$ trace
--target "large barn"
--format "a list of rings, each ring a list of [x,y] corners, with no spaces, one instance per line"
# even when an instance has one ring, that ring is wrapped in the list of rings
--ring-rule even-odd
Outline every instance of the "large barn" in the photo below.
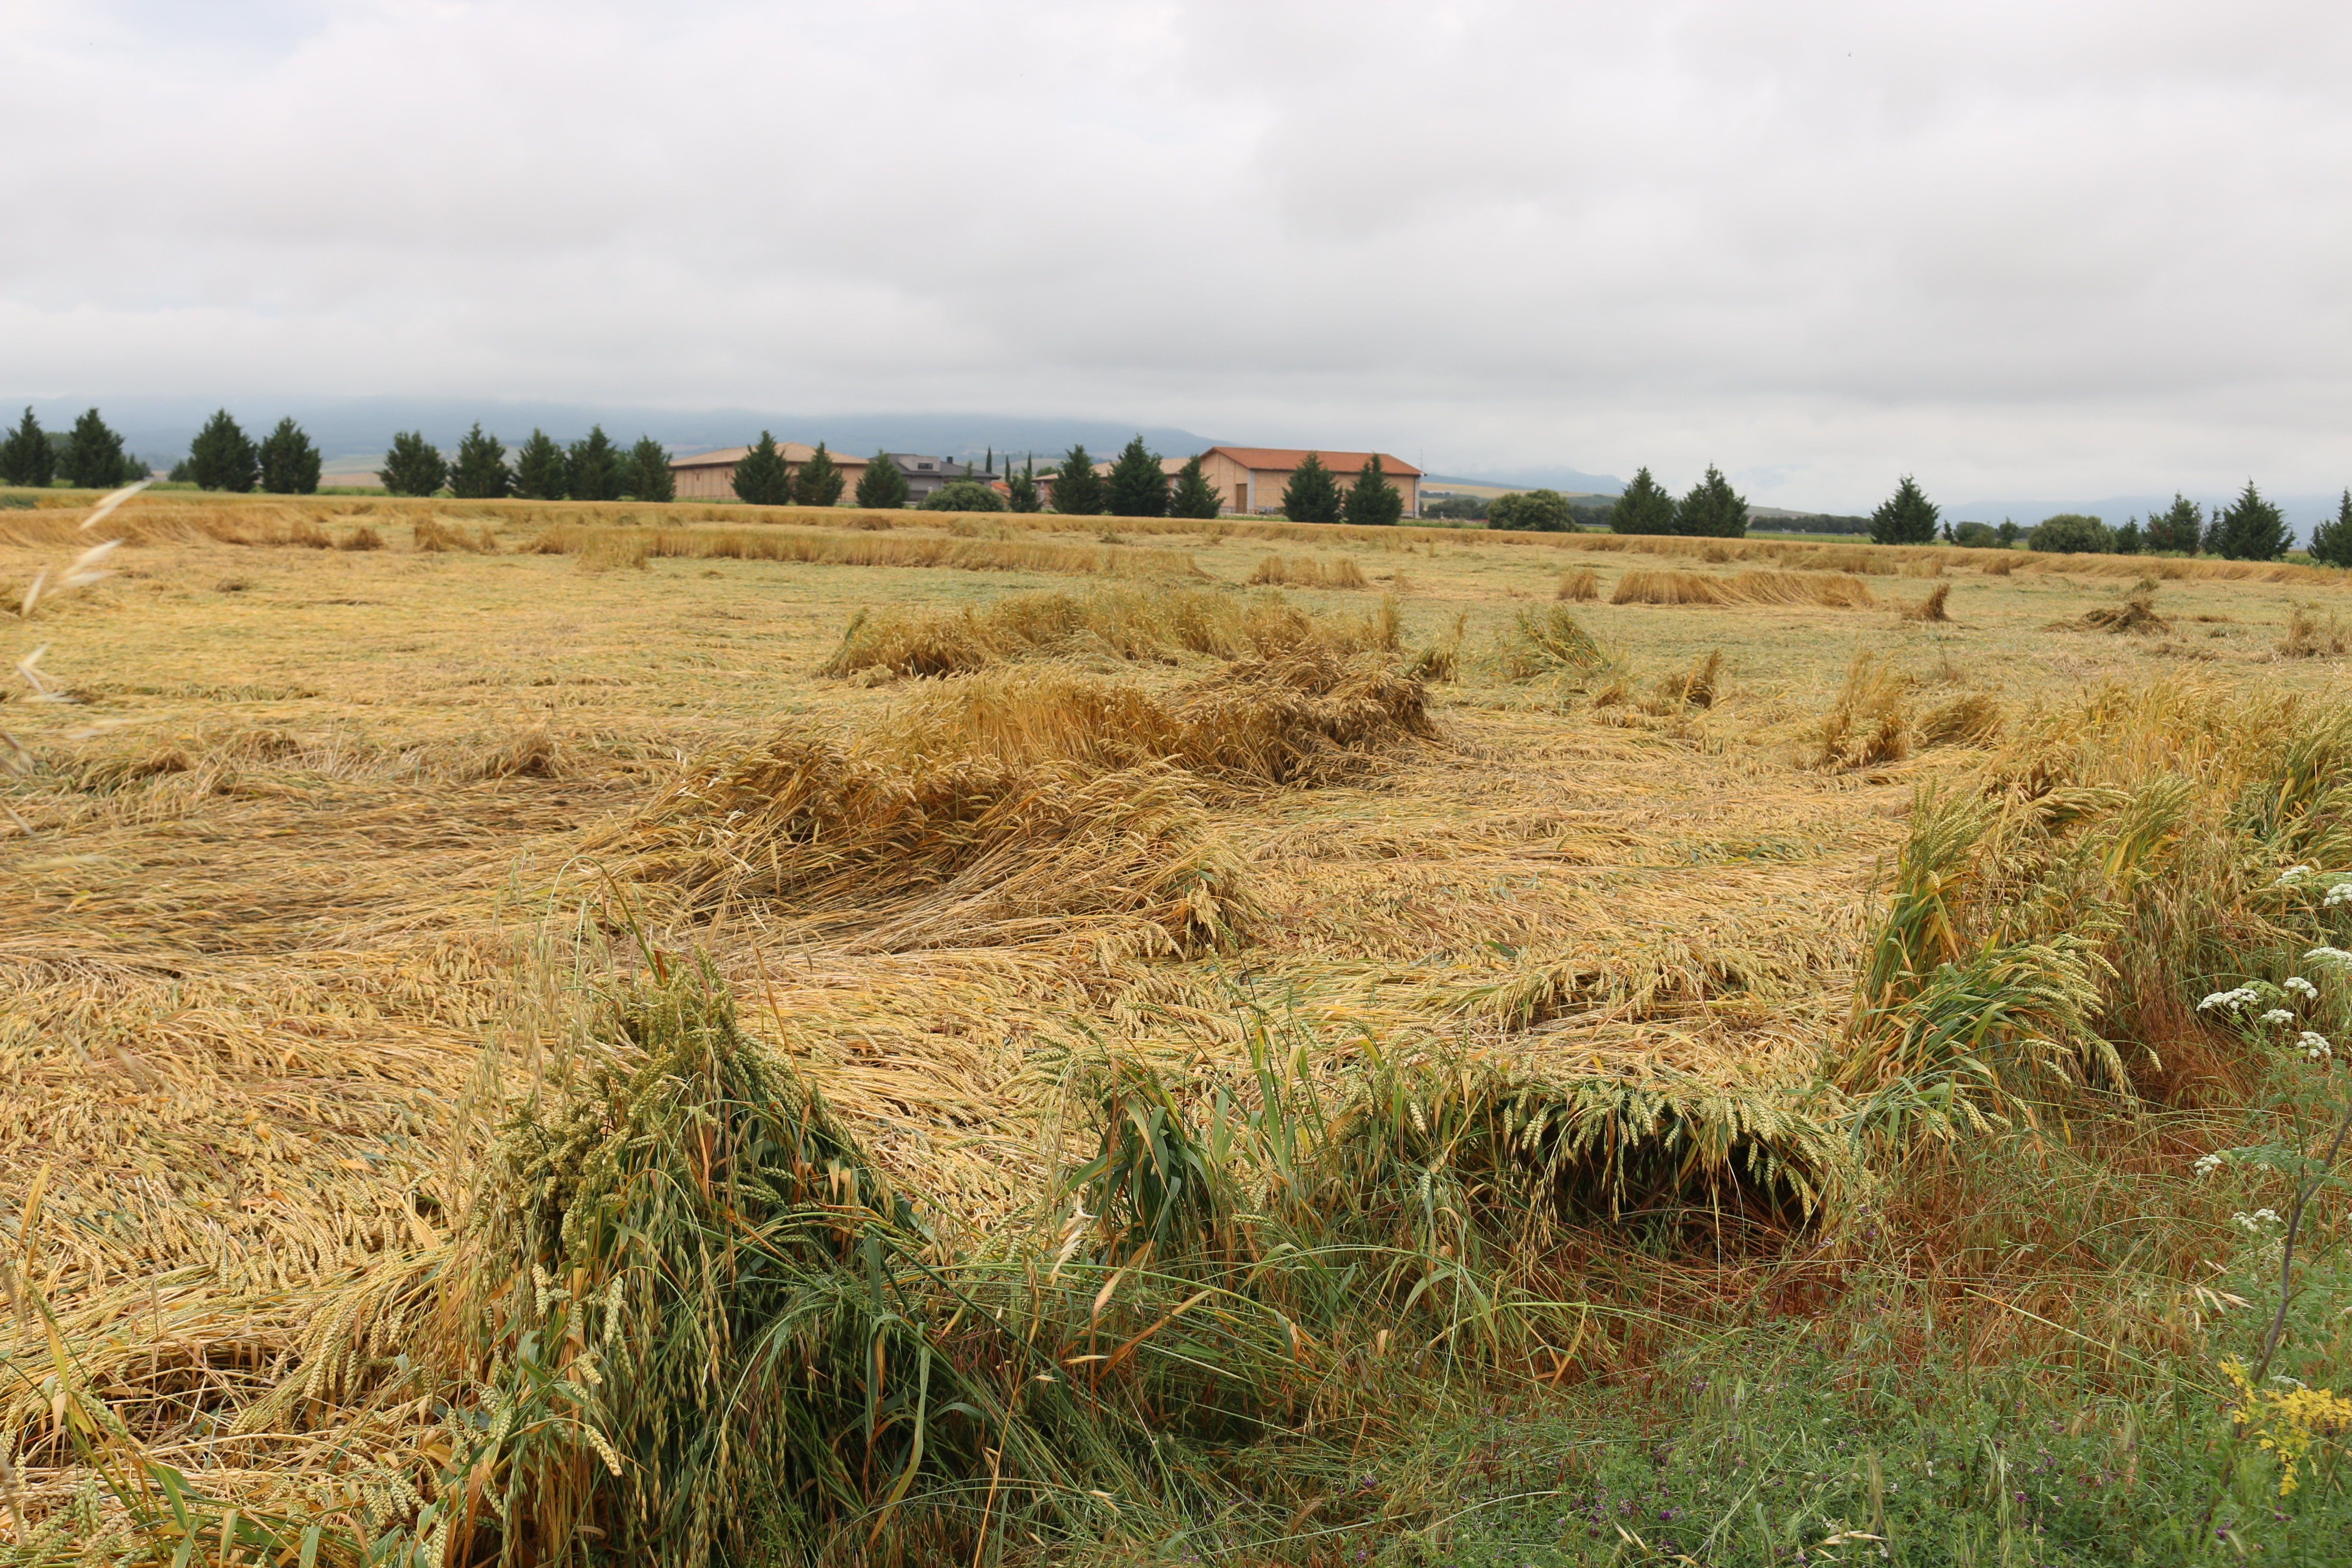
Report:
[[[677,481],[677,495],[679,500],[732,500],[736,498],[732,484],[735,467],[750,451],[750,447],[735,447],[671,459],[670,467]],[[829,457],[845,479],[845,497],[853,492],[870,460],[827,450]],[[787,441],[779,444],[779,451],[791,470],[797,473],[801,465],[814,454],[814,446]]]
[[[1308,449],[1262,448],[1219,445],[1202,454],[1204,476],[1219,492],[1229,510],[1241,513],[1278,511],[1284,491]],[[1383,478],[1400,491],[1407,517],[1419,516],[1422,470],[1390,454],[1378,454]],[[1325,450],[1316,454],[1344,489],[1374,454],[1362,451]]]

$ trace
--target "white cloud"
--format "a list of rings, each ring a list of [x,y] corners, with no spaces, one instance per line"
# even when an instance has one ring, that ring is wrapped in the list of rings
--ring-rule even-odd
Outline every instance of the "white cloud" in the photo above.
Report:
[[[1126,418],[1257,438],[1384,445],[1453,468],[1558,463],[1688,480],[1714,459],[1769,500],[1864,507],[1907,470],[1942,495],[2230,489],[2251,472],[2277,490],[2334,489],[2352,476],[2352,332],[2340,285],[2351,261],[2351,12],[2309,5],[1684,5],[1193,3],[564,5],[526,3],[15,4],[0,7],[0,205],[21,217],[0,235],[0,392],[462,394],[806,409],[968,408]]]

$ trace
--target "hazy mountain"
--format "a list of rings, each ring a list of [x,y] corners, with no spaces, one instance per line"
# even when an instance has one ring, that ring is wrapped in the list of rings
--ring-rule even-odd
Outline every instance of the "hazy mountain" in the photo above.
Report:
[[[1435,485],[1450,483],[1551,489],[1566,493],[1615,495],[1622,492],[1623,481],[1612,476],[1596,475],[1563,467],[1510,468],[1488,472],[1480,476],[1425,474],[1425,482]]]

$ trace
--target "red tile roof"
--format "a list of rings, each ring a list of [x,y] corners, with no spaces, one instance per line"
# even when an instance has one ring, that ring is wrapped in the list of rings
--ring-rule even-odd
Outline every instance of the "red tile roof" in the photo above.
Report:
[[[1208,450],[1223,455],[1246,468],[1255,470],[1288,471],[1297,468],[1309,449],[1259,448],[1216,445]],[[1322,450],[1317,453],[1324,466],[1336,473],[1355,474],[1373,454],[1363,451]],[[1423,471],[1389,454],[1379,454],[1383,476],[1421,477]]]

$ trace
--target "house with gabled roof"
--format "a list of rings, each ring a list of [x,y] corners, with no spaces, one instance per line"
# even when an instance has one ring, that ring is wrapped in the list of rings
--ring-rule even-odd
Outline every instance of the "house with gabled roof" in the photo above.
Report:
[[[1241,513],[1278,511],[1284,491],[1309,449],[1267,448],[1218,445],[1202,454],[1203,474],[1220,494],[1229,510]],[[1405,516],[1419,516],[1423,471],[1391,454],[1324,449],[1317,454],[1324,467],[1330,469],[1343,489],[1351,482],[1367,461],[1377,454],[1383,478],[1402,494]]]

